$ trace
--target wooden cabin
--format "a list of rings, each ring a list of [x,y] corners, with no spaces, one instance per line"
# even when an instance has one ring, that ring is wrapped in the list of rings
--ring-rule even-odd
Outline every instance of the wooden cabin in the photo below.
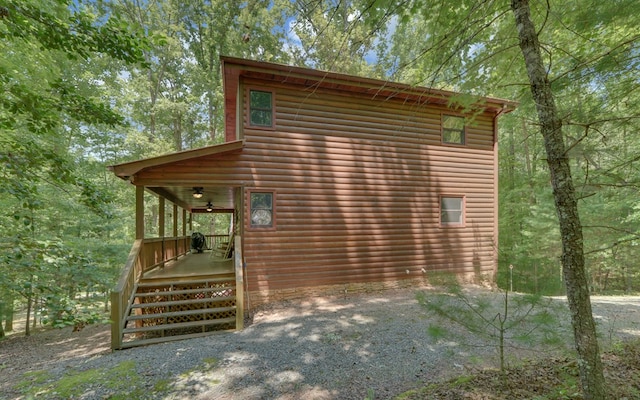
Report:
[[[496,272],[498,223],[497,117],[516,108],[514,102],[490,98],[473,98],[456,93],[291,66],[226,57],[222,58],[225,100],[225,143],[112,166],[113,172],[138,188],[137,253],[130,256],[130,278],[122,278],[112,297],[121,303],[114,325],[137,336],[168,319],[160,311],[152,313],[157,320],[148,326],[140,307],[146,297],[154,297],[153,305],[174,297],[157,295],[172,284],[181,295],[204,293],[200,289],[231,300],[223,304],[225,328],[241,328],[243,309],[274,300],[406,286],[428,282],[435,274],[448,273],[471,279],[492,279]],[[190,254],[186,227],[191,214],[205,212],[208,204],[211,211],[232,213],[233,232],[210,249],[225,248],[222,258]],[[160,233],[160,238],[144,238],[143,191],[157,194],[164,210],[171,203],[174,219],[182,212],[182,230],[175,219],[172,234]],[[151,280],[172,269],[174,264],[196,255],[206,263],[204,277],[174,275],[175,282]],[[203,315],[174,322],[207,333],[203,321],[214,319],[213,304],[202,305]],[[114,348],[124,347],[121,333],[114,331]],[[138,298],[139,287],[150,293]],[[193,192],[201,192],[203,196],[196,199]],[[163,242],[152,249],[149,243]]]

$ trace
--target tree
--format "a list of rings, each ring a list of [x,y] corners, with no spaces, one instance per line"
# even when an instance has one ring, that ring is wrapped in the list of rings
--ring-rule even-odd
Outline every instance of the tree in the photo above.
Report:
[[[60,248],[68,249],[62,239],[81,224],[83,213],[92,213],[108,220],[105,204],[108,200],[90,175],[85,175],[74,150],[89,127],[106,129],[125,124],[125,118],[116,112],[104,98],[100,79],[86,75],[87,67],[108,58],[125,63],[143,63],[142,50],[148,43],[143,36],[115,16],[98,17],[91,8],[81,2],[58,0],[7,0],[0,3],[0,88],[0,187],[1,198],[0,227],[6,234],[0,240],[0,246],[3,250],[0,260],[0,297],[13,301],[22,295],[29,307],[47,291],[54,289],[71,290],[78,284],[71,279],[58,281],[50,277],[56,273],[52,261],[65,259],[57,253]],[[69,257],[63,264],[74,274],[87,263],[80,257]],[[88,229],[82,233],[89,236],[101,230]],[[61,246],[49,246],[44,243],[61,243]]]
[[[100,13],[120,15],[132,25],[149,33],[155,45],[144,50],[145,68],[128,68],[120,81],[119,108],[129,115],[137,129],[126,133],[129,153],[127,158],[139,158],[206,145],[223,141],[223,104],[220,56],[246,57],[269,61],[283,60],[285,55],[281,48],[282,32],[275,28],[283,23],[280,2],[273,3],[262,0],[242,2],[189,0],[185,2],[170,1],[158,2],[140,2],[125,0],[117,2],[106,2],[101,5]]]
[[[282,48],[284,32],[277,28],[285,24],[281,1],[274,2],[261,0],[254,0],[246,3],[221,0],[208,2],[199,0],[193,0],[180,3],[181,23],[184,27],[184,39],[188,46],[187,59],[192,57],[197,62],[185,71],[192,76],[192,87],[196,97],[203,100],[199,104],[206,118],[206,124],[210,140],[216,142],[223,140],[223,109],[222,82],[220,63],[220,56],[235,56],[270,61],[287,62],[288,58]]]
[[[560,335],[556,332],[558,324],[555,312],[549,310],[553,308],[552,300],[538,295],[515,295],[506,290],[502,293],[483,294],[479,295],[463,290],[456,281],[445,284],[446,293],[434,295],[420,292],[416,295],[419,304],[430,314],[443,321],[452,322],[475,337],[485,338],[498,350],[500,371],[505,372],[506,365],[505,352],[523,345],[527,348],[534,348],[541,344],[557,344],[561,342]],[[428,330],[429,335],[436,339],[446,338],[450,341],[453,334],[450,330],[438,325],[429,325]]]
[[[374,29],[370,30],[362,23],[371,4],[367,1],[350,0],[337,2],[324,0],[313,2],[289,2],[289,13],[295,17],[290,21],[289,50],[294,64],[329,71],[379,78],[384,77],[385,73],[381,67],[367,62],[377,54],[382,54],[386,48],[386,42],[380,39],[386,32],[386,24],[377,24]]]
[[[519,41],[530,82],[531,91],[535,101],[545,145],[562,241],[562,263],[569,307],[571,312],[575,343],[578,354],[582,389],[587,399],[605,399],[605,382],[589,295],[589,289],[585,265],[582,229],[573,181],[562,130],[562,122],[559,116],[554,97],[543,61],[538,35],[531,19],[528,0],[512,0],[511,5],[515,18],[519,37]]]

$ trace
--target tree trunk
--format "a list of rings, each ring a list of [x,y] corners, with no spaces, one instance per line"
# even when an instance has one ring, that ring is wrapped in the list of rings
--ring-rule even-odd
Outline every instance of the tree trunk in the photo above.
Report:
[[[173,120],[173,134],[175,150],[178,151],[182,151],[183,147],[182,143],[183,143],[182,120],[182,112],[175,112]]]
[[[522,129],[524,137],[523,144],[523,149],[525,157],[525,163],[527,174],[527,180],[530,190],[529,197],[531,206],[537,204],[535,185],[535,160],[532,161],[529,146],[529,134],[527,130],[527,126],[526,122],[524,118],[522,118]]]
[[[4,309],[5,327],[4,325],[5,332],[13,332],[14,310],[14,300],[11,294],[6,301],[4,305]]]
[[[32,295],[28,293],[27,302],[27,308],[25,322],[25,336],[30,336],[30,320],[31,316],[32,300]]]
[[[35,330],[37,326],[37,313],[39,301],[39,299],[40,298],[36,297],[33,303],[32,309],[33,309],[32,324],[32,328],[35,332]]]
[[[516,150],[514,134],[514,129],[510,127],[509,132],[509,147],[508,145],[509,150],[508,161],[507,165],[508,187],[509,191],[513,191],[515,188],[515,176]]]
[[[5,337],[5,333],[3,328],[3,324],[5,317],[5,315],[4,308],[5,310],[4,303],[1,298],[0,300],[0,339]]]
[[[577,202],[562,132],[562,123],[559,117],[542,58],[537,34],[531,19],[528,0],[511,0],[511,7],[514,14],[521,47],[529,79],[531,91],[536,105],[547,156],[547,162],[550,170],[554,199],[559,222],[562,244],[562,268],[572,322],[580,372],[581,384],[585,399],[592,400],[605,399],[605,383],[591,307],[588,284],[585,268],[582,229],[578,211]]]

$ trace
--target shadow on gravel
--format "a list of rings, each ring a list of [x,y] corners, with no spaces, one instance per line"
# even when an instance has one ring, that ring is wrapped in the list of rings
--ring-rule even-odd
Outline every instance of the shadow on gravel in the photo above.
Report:
[[[493,365],[492,349],[488,347],[476,347],[471,355],[468,348],[455,341],[432,341],[426,333],[428,322],[423,311],[415,299],[415,291],[354,297],[345,299],[312,299],[299,303],[286,303],[258,311],[254,317],[254,323],[241,332],[216,335],[200,340],[183,342],[176,346],[174,359],[198,357],[215,361],[203,370],[197,369],[176,379],[167,398],[266,399],[360,399],[373,395],[378,399],[384,399],[426,382],[463,371],[465,365],[484,366]]]

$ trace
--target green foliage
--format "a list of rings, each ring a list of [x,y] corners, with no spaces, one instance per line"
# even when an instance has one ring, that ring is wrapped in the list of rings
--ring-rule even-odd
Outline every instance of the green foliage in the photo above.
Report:
[[[114,206],[117,196],[107,179],[103,161],[99,164],[90,162],[94,155],[105,156],[114,140],[95,140],[104,136],[104,130],[125,125],[125,118],[113,108],[103,84],[105,75],[91,73],[93,67],[109,62],[144,65],[143,51],[150,43],[135,28],[115,15],[98,15],[91,6],[81,2],[38,0],[18,1],[8,0],[0,4],[0,93],[0,206],[0,228],[5,233],[0,241],[0,297],[23,299],[28,304],[41,301],[46,315],[45,321],[56,326],[100,319],[96,313],[81,311],[88,307],[76,296],[82,291],[105,291],[114,283],[116,266],[126,256],[93,258],[91,249],[106,249],[114,244],[102,244],[111,236],[124,239],[126,235],[114,234],[126,220],[118,221],[114,218],[119,212]]]
[[[289,51],[294,64],[324,70],[378,78],[385,77],[385,71],[375,65],[369,64],[366,60],[377,54],[381,54],[386,48],[385,42],[377,40],[387,32],[386,24],[377,24],[374,31],[370,30],[368,26],[362,23],[365,17],[369,15],[371,3],[355,0],[338,2],[328,1],[306,2],[291,2],[287,11],[296,17],[291,20],[288,27],[290,31],[290,43]]]
[[[364,399],[365,400],[375,400],[375,391],[373,389],[369,388],[368,390],[367,388],[367,394]]]
[[[468,292],[458,285],[453,285],[447,288],[448,294],[432,294],[425,292],[417,292],[417,299],[420,305],[429,313],[441,320],[451,322],[477,337],[482,337],[490,340],[499,352],[499,362],[501,371],[505,369],[505,350],[525,347],[534,348],[539,345],[558,345],[562,343],[562,333],[557,330],[559,324],[551,300],[537,295],[514,295],[506,291],[500,294],[490,296]],[[434,324],[427,327],[427,333],[436,340],[451,337],[455,335],[443,326]]]
[[[98,386],[109,392],[109,398],[127,398],[131,399],[146,398],[145,393],[144,383],[136,371],[136,363],[132,361],[124,361],[112,368],[103,368],[83,370],[69,370],[60,380],[53,380],[47,371],[36,371],[25,374],[24,380],[16,386],[26,397],[36,396],[54,399],[68,399],[80,396],[92,387]],[[127,397],[123,397],[126,392]]]
[[[83,301],[76,299],[72,299],[67,296],[59,296],[54,294],[50,294],[44,297],[44,303],[41,312],[41,322],[54,328],[63,328],[69,326],[81,326],[92,324],[101,324],[109,322],[109,316],[105,314],[103,310],[96,307],[98,303],[95,299],[82,299]]]
[[[80,297],[81,293],[100,292],[104,293],[111,287],[126,256],[123,246],[104,245],[91,244],[93,250],[102,255],[102,262],[95,262],[84,247],[87,243],[81,242],[75,246],[56,241],[37,240],[27,237],[14,237],[12,242],[3,243],[6,250],[0,257],[0,293],[11,293],[26,299],[42,299],[42,322],[57,327],[86,323],[106,322],[106,318],[102,310],[95,306],[97,300],[90,296]]]

